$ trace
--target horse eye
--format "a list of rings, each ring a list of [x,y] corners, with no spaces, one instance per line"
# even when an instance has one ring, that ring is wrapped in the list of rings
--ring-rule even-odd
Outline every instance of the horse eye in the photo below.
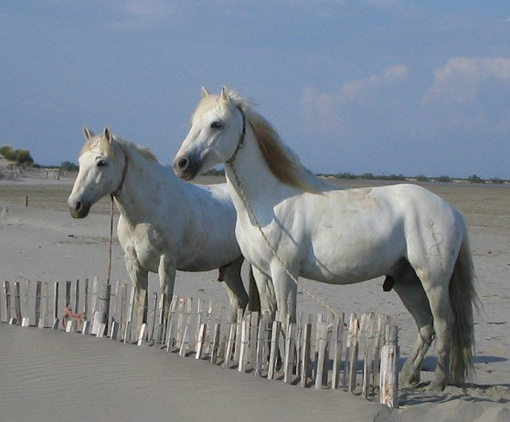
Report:
[[[97,162],[97,166],[100,167],[102,167],[107,165],[107,162],[104,160],[100,160]]]
[[[222,128],[223,125],[222,122],[219,121],[215,121],[211,123],[210,127],[213,129],[218,129]]]

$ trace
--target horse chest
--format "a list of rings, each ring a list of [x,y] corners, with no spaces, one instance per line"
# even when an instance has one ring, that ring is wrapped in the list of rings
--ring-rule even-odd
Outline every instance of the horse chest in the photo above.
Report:
[[[133,227],[126,224],[118,232],[119,236],[119,240],[125,252],[126,259],[136,262],[143,268],[152,272],[157,272],[160,260],[162,255],[169,252],[165,249],[162,235],[150,225],[142,224]]]

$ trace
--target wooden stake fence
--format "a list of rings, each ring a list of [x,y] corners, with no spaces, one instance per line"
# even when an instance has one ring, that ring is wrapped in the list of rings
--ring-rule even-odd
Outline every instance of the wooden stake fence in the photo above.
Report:
[[[238,312],[236,321],[226,321],[228,312],[223,313],[220,305],[200,299],[196,300],[174,296],[166,320],[161,313],[163,300],[158,300],[158,294],[153,291],[150,303],[143,312],[134,312],[134,290],[126,283],[102,284],[95,278],[89,295],[89,280],[61,283],[39,282],[26,284],[24,300],[22,302],[20,282],[5,281],[0,288],[0,321],[25,326],[31,326],[104,337],[130,344],[153,345],[162,350],[209,361],[213,364],[270,379],[279,379],[286,383],[308,387],[346,390],[369,399],[379,393],[381,403],[391,407],[398,407],[398,329],[387,316],[364,313],[359,320],[354,313],[344,323],[344,314],[337,318],[332,315],[318,314],[313,322],[311,315],[300,315],[296,323],[281,321],[278,311],[274,319],[268,314]]]

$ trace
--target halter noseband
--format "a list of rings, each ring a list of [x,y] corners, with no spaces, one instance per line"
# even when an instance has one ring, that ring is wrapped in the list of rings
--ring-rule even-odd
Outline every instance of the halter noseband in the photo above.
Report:
[[[235,159],[238,152],[243,146],[246,133],[246,119],[245,114],[241,107],[240,106],[236,106],[236,107],[241,114],[242,118],[243,125],[242,130],[238,144],[231,158],[226,161],[227,164],[232,164],[232,163]]]

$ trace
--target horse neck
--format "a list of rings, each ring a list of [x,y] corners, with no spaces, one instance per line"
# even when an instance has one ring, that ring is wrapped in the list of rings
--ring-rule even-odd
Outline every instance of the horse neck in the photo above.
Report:
[[[166,177],[164,181],[162,180],[164,169],[162,165],[155,161],[151,161],[142,156],[138,151],[128,151],[124,151],[125,157],[128,161],[126,174],[123,185],[118,193],[115,197],[117,205],[123,217],[132,222],[137,221],[140,215],[151,215],[155,208],[154,199],[156,197],[158,186],[163,186],[168,189],[176,177]],[[165,172],[166,175],[171,172]]]
[[[292,189],[284,185],[273,175],[265,161],[254,134],[252,130],[248,126],[243,147],[239,149],[233,162],[225,165],[225,169],[227,180],[234,203],[237,208],[245,208],[244,200],[247,199],[252,206],[261,200],[267,202],[269,198],[267,192],[282,192]]]

